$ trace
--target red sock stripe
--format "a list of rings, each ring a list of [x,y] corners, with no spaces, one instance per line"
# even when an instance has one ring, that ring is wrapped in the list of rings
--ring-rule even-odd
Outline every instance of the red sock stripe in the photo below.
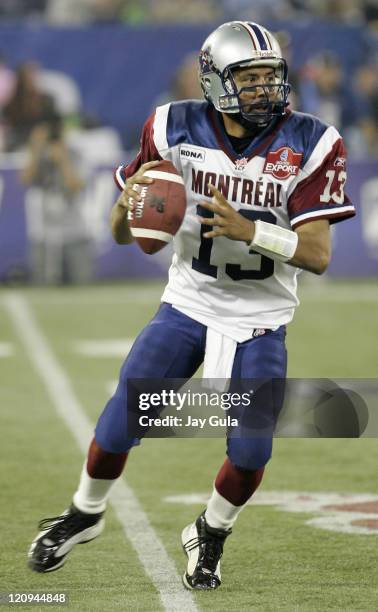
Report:
[[[235,506],[240,506],[247,502],[256,490],[261,482],[264,472],[264,466],[255,470],[246,470],[233,465],[227,457],[219,471],[215,481],[215,487],[219,494]]]
[[[127,459],[128,452],[122,453],[112,453],[105,451],[98,446],[95,439],[93,438],[88,451],[87,467],[87,471],[90,477],[100,479],[116,479],[121,475]]]

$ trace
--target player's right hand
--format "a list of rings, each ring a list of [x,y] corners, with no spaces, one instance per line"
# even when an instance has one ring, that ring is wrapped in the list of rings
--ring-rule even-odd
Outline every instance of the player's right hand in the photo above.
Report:
[[[152,161],[142,164],[136,173],[127,179],[125,187],[123,192],[121,196],[119,204],[131,211],[134,207],[134,201],[141,201],[141,197],[137,190],[137,186],[145,184],[151,184],[154,179],[144,176],[144,173],[148,170],[153,168],[159,164],[161,160],[155,160],[157,161]]]

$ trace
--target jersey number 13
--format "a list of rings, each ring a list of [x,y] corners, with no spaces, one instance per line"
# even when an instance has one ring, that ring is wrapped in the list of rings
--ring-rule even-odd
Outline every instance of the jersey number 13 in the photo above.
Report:
[[[256,252],[256,255],[251,254],[252,259],[260,258],[260,265],[259,269],[242,269],[240,265],[234,264],[226,263],[225,268],[225,272],[231,279],[236,281],[245,279],[258,280],[266,279],[273,275],[274,271],[274,260],[273,260]],[[204,233],[211,231],[212,227],[205,225],[201,225],[201,241],[199,251],[198,258],[192,257],[192,268],[198,272],[217,278],[217,273],[218,267],[210,263],[213,244],[213,238],[204,238]],[[277,219],[271,212],[263,212],[240,210],[239,212],[246,218],[251,221],[259,219],[276,225]],[[205,218],[213,217],[213,213],[204,208],[200,205],[197,205],[197,214]]]

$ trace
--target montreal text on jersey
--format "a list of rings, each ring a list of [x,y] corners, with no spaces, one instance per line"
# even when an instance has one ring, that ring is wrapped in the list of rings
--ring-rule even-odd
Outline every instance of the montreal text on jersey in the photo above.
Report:
[[[273,181],[261,180],[254,181],[244,178],[210,172],[197,171],[192,168],[192,183],[191,187],[193,192],[208,197],[213,197],[208,188],[209,182],[216,187],[228,201],[237,202],[244,204],[259,206],[267,208],[281,207],[280,196],[282,185]]]

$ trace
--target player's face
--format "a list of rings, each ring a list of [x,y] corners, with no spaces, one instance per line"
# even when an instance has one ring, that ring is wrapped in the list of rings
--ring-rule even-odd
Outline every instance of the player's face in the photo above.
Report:
[[[266,109],[266,103],[271,102],[278,99],[279,89],[277,86],[277,76],[274,68],[270,67],[247,67],[236,69],[233,73],[234,80],[238,90],[240,92],[239,96],[242,103],[246,112],[259,112],[263,113]],[[244,106],[249,103],[251,103],[251,106]]]

